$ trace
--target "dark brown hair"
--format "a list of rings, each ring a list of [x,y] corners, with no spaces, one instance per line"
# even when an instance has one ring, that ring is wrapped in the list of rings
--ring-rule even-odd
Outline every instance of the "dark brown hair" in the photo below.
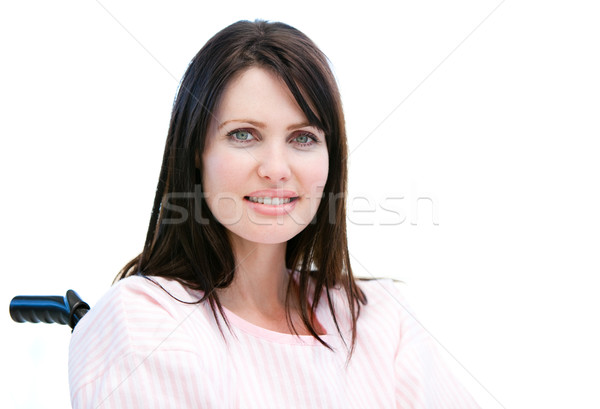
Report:
[[[174,104],[151,218],[143,252],[122,268],[115,281],[131,275],[159,276],[175,279],[190,288],[203,291],[204,295],[199,302],[208,300],[218,324],[217,309],[230,327],[214,289],[228,287],[234,278],[235,260],[225,227],[215,219],[201,195],[196,194],[202,179],[202,164],[196,168],[197,153],[203,152],[208,127],[225,86],[237,75],[250,67],[259,67],[270,70],[285,83],[311,125],[324,130],[329,159],[329,172],[322,199],[314,219],[303,231],[288,241],[286,249],[286,267],[299,272],[298,293],[293,292],[290,279],[286,297],[286,314],[293,331],[298,334],[292,323],[290,309],[291,297],[297,297],[297,305],[301,305],[301,317],[309,332],[326,347],[331,348],[317,334],[311,320],[324,290],[336,327],[341,335],[330,292],[334,286],[342,287],[347,298],[352,325],[351,357],[356,338],[356,325],[361,305],[368,301],[357,285],[351,270],[346,233],[345,197],[347,189],[347,146],[344,117],[338,88],[326,57],[309,38],[296,29],[282,23],[240,21],[227,27],[211,38],[192,60],[181,82]],[[309,277],[314,281],[313,303],[308,303]]]

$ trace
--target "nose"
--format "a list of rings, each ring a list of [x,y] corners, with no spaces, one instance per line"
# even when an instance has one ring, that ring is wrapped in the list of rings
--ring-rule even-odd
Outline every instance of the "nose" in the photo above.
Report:
[[[258,175],[262,178],[266,179],[272,182],[284,182],[290,179],[292,171],[284,148],[277,146],[274,144],[271,146],[265,146],[262,153],[258,159],[259,163],[258,170]]]

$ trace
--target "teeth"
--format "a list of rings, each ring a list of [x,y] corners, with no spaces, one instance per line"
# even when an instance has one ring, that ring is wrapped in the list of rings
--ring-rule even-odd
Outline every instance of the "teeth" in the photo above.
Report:
[[[248,198],[251,202],[264,204],[269,205],[280,205],[290,203],[291,199],[291,198],[268,197],[248,197]]]

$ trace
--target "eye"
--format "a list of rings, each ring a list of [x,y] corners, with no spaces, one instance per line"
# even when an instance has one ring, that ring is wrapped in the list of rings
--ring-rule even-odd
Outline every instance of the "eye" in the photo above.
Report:
[[[302,132],[294,137],[293,140],[297,144],[302,147],[306,147],[319,142],[316,136],[311,133],[307,132]]]
[[[251,132],[247,130],[239,129],[237,129],[232,131],[227,134],[234,142],[242,142],[240,143],[248,142],[254,139],[255,139]]]

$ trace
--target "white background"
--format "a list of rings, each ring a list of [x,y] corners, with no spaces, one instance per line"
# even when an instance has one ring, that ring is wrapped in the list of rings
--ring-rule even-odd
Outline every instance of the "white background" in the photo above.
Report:
[[[424,325],[449,353],[462,379],[485,408],[599,408],[600,323],[598,293],[600,206],[598,146],[600,102],[599,14],[594,1],[434,1],[349,4],[305,1],[289,5],[278,2],[201,2],[35,1],[1,3],[0,130],[1,222],[0,269],[3,279],[0,298],[6,309],[1,322],[0,406],[4,408],[68,408],[67,353],[70,335],[67,326],[13,324],[8,315],[8,302],[16,294],[61,294],[74,287],[92,305],[109,287],[117,271],[141,250],[149,219],[173,97],[189,60],[211,35],[236,20],[260,18],[283,21],[307,33],[330,58],[339,82],[346,112],[350,150],[349,241],[356,274],[393,277],[405,280],[412,303]]]

